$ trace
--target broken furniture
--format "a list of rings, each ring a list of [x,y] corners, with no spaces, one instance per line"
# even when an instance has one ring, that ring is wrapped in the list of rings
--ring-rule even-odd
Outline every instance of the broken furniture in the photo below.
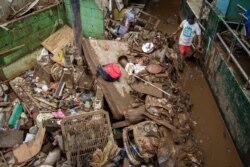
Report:
[[[148,30],[156,30],[156,29],[158,26],[160,22],[160,20],[156,17],[152,15],[151,15],[148,13],[141,10],[140,11],[137,17],[136,18],[136,23],[139,25],[143,25],[141,26]]]
[[[158,144],[159,136],[158,127],[156,123],[151,121],[146,121],[135,125],[132,125],[123,129],[123,140],[125,149],[127,153],[128,157],[132,164],[136,166],[140,164],[144,161],[149,161],[149,159],[155,156],[155,152],[158,148]],[[129,133],[132,132],[133,139],[134,140],[130,139]]]

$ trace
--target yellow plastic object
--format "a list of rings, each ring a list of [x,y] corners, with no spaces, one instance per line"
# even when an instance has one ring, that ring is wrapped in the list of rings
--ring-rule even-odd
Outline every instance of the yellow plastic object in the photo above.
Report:
[[[59,53],[59,59],[62,63],[63,57],[63,53],[62,49]]]
[[[114,20],[122,20],[122,19],[124,16],[127,10],[128,9],[123,8],[125,9],[123,9],[119,12],[117,8],[115,8],[113,12]]]

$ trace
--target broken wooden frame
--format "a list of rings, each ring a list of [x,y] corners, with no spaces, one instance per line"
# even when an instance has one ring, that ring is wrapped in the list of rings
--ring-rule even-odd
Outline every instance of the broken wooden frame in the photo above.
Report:
[[[136,23],[140,25],[144,24],[143,25],[145,26],[142,26],[146,29],[151,30],[156,30],[160,22],[160,21],[161,20],[156,17],[148,13],[141,10],[140,9],[138,16],[136,18]]]

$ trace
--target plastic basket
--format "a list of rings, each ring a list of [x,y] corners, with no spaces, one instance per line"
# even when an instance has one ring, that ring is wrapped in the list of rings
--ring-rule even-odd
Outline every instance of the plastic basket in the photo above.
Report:
[[[110,122],[109,116],[107,112],[103,111],[94,111],[74,116],[66,117],[61,123],[62,132],[63,136],[66,153],[67,158],[71,166],[78,167],[88,167],[93,154],[97,148],[103,149],[106,145],[110,136],[113,138]]]

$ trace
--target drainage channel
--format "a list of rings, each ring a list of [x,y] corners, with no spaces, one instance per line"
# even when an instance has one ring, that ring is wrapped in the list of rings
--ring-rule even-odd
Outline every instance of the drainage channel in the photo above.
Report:
[[[193,104],[192,110],[194,119],[197,124],[195,130],[195,135],[203,150],[205,155],[205,166],[210,167],[238,167],[242,166],[242,164],[236,149],[229,133],[227,129],[215,100],[214,99],[203,73],[199,66],[194,62],[186,62],[186,66],[182,75],[182,80],[185,89],[189,92],[191,96],[191,100]],[[171,1],[159,0],[151,0],[146,8],[148,12],[160,18],[161,22],[159,28],[162,32],[170,34],[174,32],[177,29],[179,21],[180,0]]]

